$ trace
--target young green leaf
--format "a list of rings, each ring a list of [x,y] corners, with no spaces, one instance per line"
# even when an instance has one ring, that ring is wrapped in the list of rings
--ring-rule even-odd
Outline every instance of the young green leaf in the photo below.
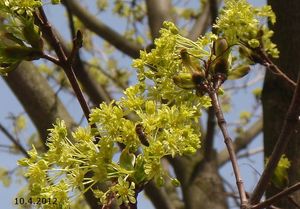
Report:
[[[250,67],[249,65],[244,65],[240,66],[231,70],[230,72],[229,70],[228,79],[232,80],[241,78],[248,74],[249,73],[251,68]]]

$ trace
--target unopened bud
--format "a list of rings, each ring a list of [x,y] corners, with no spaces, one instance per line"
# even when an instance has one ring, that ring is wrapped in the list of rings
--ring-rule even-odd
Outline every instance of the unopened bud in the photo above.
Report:
[[[239,52],[242,56],[247,57],[250,61],[254,62],[249,64],[257,64],[255,63],[263,64],[264,62],[259,54],[258,54],[254,51],[244,46],[240,46],[239,48]]]
[[[192,73],[180,73],[176,75],[173,78],[174,83],[179,87],[185,89],[193,89],[195,86],[193,81],[193,77]]]
[[[234,80],[232,79],[238,79],[243,77],[248,74],[250,70],[250,66],[248,65],[244,65],[240,66],[236,68],[229,72],[228,79]]]
[[[51,0],[51,3],[54,4],[60,4],[60,0]]]
[[[23,28],[22,32],[26,40],[33,48],[41,50],[43,47],[43,40],[41,39],[41,35],[39,31],[39,28],[32,23],[34,22],[28,22]]]
[[[178,179],[174,178],[172,178],[171,181],[172,185],[176,187],[179,187],[180,185],[180,181]]]
[[[228,46],[229,47],[226,39],[224,38],[220,38],[215,41],[214,42],[213,47],[213,51],[214,55],[218,56],[216,57],[221,56],[228,50]]]
[[[228,70],[230,66],[228,65],[230,65],[228,59],[226,58],[220,57],[222,58],[217,58],[215,62],[212,67],[212,72],[213,70],[214,74],[223,74],[227,75],[228,74]]]
[[[41,55],[42,54],[38,51],[34,50],[35,49],[28,47],[14,46],[10,46],[5,48],[4,48],[1,54],[3,57],[12,58],[16,61],[19,60],[25,60],[29,61],[39,59]]]
[[[193,72],[192,77],[192,79],[195,85],[198,85],[203,83],[204,79],[205,78],[203,73],[198,71],[194,71],[196,72]]]

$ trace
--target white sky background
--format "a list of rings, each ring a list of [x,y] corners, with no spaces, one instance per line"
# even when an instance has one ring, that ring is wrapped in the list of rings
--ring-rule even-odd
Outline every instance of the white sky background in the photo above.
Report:
[[[0,122],[11,130],[12,126],[7,117],[11,111],[16,114],[24,112],[22,107],[12,92],[0,77],[0,94],[1,98],[0,107]],[[261,153],[250,158],[251,162],[247,159],[244,159],[239,162],[247,191],[252,191],[253,185],[257,180],[258,176],[256,172],[261,172],[262,168],[263,157]],[[238,120],[240,111],[250,109],[253,102],[250,98],[254,97],[248,91],[241,91],[234,96],[231,111],[225,116],[228,122],[234,122]],[[0,208],[7,209],[14,209],[13,200],[16,196],[17,193],[22,186],[14,179],[12,184],[9,188],[5,188],[0,182],[0,200],[1,198]],[[59,6],[47,6],[45,9],[49,18],[58,29],[62,32],[63,28],[66,28],[66,22],[62,21],[61,15],[64,15],[64,10]],[[0,148],[0,167],[4,167],[10,170],[15,169],[17,160],[23,156],[19,155],[9,154]],[[67,108],[72,116],[78,121],[81,117],[81,110],[77,101],[69,96],[64,94],[63,102],[67,105]],[[221,170],[222,176],[229,182],[234,184],[235,180],[232,171],[231,166],[228,162]],[[109,16],[104,16],[101,20],[106,23],[107,23],[117,30],[121,25],[115,17]],[[151,203],[141,195],[139,195],[139,209],[152,209]],[[35,129],[31,123],[28,123],[28,126],[25,132],[19,137],[24,139],[28,138]],[[249,146],[249,149],[260,147],[262,146],[262,139],[261,135]],[[219,150],[224,148],[223,138],[218,136],[215,140],[216,147]],[[0,145],[10,145],[10,143],[4,135],[0,131]],[[250,0],[251,3],[257,6],[265,4],[265,0]],[[129,61],[128,59],[121,55],[120,60],[125,60],[123,65],[128,65]],[[69,38],[68,34],[64,31],[65,38]],[[255,67],[254,71],[258,72],[258,67]],[[255,168],[249,165],[250,164],[255,165]],[[258,87],[259,86],[255,86],[251,89]]]

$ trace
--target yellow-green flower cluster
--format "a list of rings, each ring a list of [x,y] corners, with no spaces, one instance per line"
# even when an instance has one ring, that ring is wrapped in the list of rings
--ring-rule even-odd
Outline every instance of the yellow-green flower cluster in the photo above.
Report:
[[[42,6],[42,1],[40,0],[0,0],[0,9],[4,9],[7,11],[9,11],[18,15],[23,15],[32,16],[35,8]]]
[[[69,193],[70,189],[69,185],[63,180],[59,180],[55,178],[59,176],[52,176],[52,171],[56,169],[51,167],[51,164],[54,164],[54,162],[50,161],[43,155],[39,155],[34,147],[31,151],[28,152],[30,158],[26,158],[19,161],[19,165],[28,167],[27,171],[24,176],[28,178],[30,194],[29,195],[33,202],[37,202],[39,198],[40,199],[52,200],[56,202],[56,204],[51,203],[43,205],[43,209],[44,208],[49,209],[62,208],[66,209],[69,208],[70,204],[68,193]],[[53,180],[58,180],[54,185]],[[40,204],[39,207],[42,207]]]
[[[47,144],[49,150],[43,154],[38,154],[34,147],[29,153],[30,158],[26,158],[19,161],[19,165],[28,167],[27,171],[25,175],[28,179],[29,182],[30,196],[34,198],[36,197],[53,198],[57,198],[57,204],[61,204],[59,208],[69,208],[69,192],[74,189],[78,189],[82,191],[89,188],[94,184],[105,181],[107,177],[106,176],[107,165],[112,159],[113,154],[115,151],[113,145],[109,143],[105,139],[98,143],[97,145],[93,143],[93,136],[91,133],[89,128],[78,128],[73,134],[72,142],[69,138],[67,130],[64,121],[57,121],[57,122],[52,129],[51,128]],[[51,208],[51,204],[43,205],[43,208]],[[87,173],[92,173],[94,177],[87,177]],[[90,187],[85,187],[86,184],[90,184]],[[104,149],[103,153],[98,151]]]
[[[116,193],[117,202],[120,206],[123,203],[127,204],[132,203],[136,203],[135,194],[135,190],[134,192],[135,187],[135,183],[133,182],[130,183],[124,179],[120,177],[118,179],[118,184],[114,185],[110,190]]]
[[[186,48],[189,53],[199,58],[207,57],[210,53],[203,48],[208,45],[209,40],[213,40],[216,36],[210,33],[205,36],[200,38],[195,42],[189,40],[178,34],[178,30],[174,24],[170,22],[164,22],[164,27],[160,31],[161,37],[155,40],[155,47],[149,54],[144,51],[141,51],[139,59],[134,60],[133,67],[137,68],[139,81],[152,84],[154,85],[147,85],[146,90],[147,94],[147,98],[154,100],[164,100],[170,103],[183,104],[190,106],[206,107],[210,106],[210,100],[206,97],[199,97],[192,91],[187,91],[178,87],[173,80],[174,76],[181,72],[181,62],[179,54],[182,48]]]
[[[225,6],[221,11],[216,23],[217,24],[213,26],[218,30],[218,33],[222,34],[227,40],[231,45],[236,44],[242,42],[252,48],[256,48],[259,46],[263,47],[267,53],[274,57],[278,57],[279,52],[276,48],[276,44],[272,43],[270,39],[273,33],[273,32],[266,27],[268,19],[273,25],[275,23],[276,19],[275,15],[272,10],[270,6],[267,5],[260,8],[256,8],[251,5],[245,0],[225,0]]]
[[[109,198],[115,197],[119,204],[135,204],[137,193],[141,187],[153,178],[160,186],[168,175],[161,166],[161,159],[166,156],[172,156],[195,153],[200,146],[199,119],[201,115],[200,109],[211,105],[210,98],[200,91],[196,92],[194,80],[190,79],[190,83],[186,83],[180,88],[175,84],[174,77],[184,74],[188,79],[197,74],[206,82],[211,82],[217,65],[220,48],[216,43],[226,43],[226,47],[222,52],[221,57],[228,65],[228,69],[232,67],[230,54],[231,46],[227,48],[227,41],[231,44],[243,44],[250,48],[255,48],[261,46],[269,53],[275,55],[275,49],[270,40],[272,33],[265,27],[260,25],[260,17],[268,17],[275,21],[270,8],[255,9],[247,4],[245,0],[236,1],[227,0],[221,16],[216,25],[222,38],[210,32],[194,42],[180,35],[174,24],[169,22],[165,22],[159,38],[155,40],[155,48],[148,53],[143,50],[139,59],[134,60],[133,66],[138,69],[138,83],[124,91],[124,96],[118,101],[114,101],[109,104],[103,103],[97,108],[93,109],[90,115],[90,123],[97,128],[80,128],[69,134],[63,121],[58,121],[50,131],[47,144],[48,148],[45,154],[39,155],[35,149],[29,152],[30,158],[21,160],[18,164],[29,167],[26,174],[29,180],[30,190],[33,197],[38,195],[49,198],[56,195],[60,198],[61,208],[66,208],[70,206],[68,192],[77,190],[83,193],[90,189],[102,204],[109,204]],[[104,184],[106,189],[102,191],[92,186],[99,184]],[[121,146],[121,155],[116,155]],[[178,181],[171,179],[174,184],[178,185]]]
[[[26,175],[29,179],[30,189],[30,195],[34,197],[39,195],[48,198],[58,195],[64,207],[69,207],[68,191],[79,191],[84,192],[91,188],[103,204],[107,203],[109,197],[114,196],[119,204],[136,203],[136,185],[140,186],[154,178],[158,184],[162,184],[164,177],[168,175],[163,171],[160,161],[162,157],[169,155],[193,154],[200,146],[200,137],[198,120],[199,114],[198,110],[184,105],[171,107],[158,101],[147,100],[141,92],[141,88],[131,88],[126,92],[127,97],[122,98],[120,102],[113,102],[109,104],[101,104],[99,108],[92,110],[90,121],[98,126],[97,130],[81,127],[74,131],[71,138],[63,121],[58,121],[50,131],[47,144],[48,149],[45,154],[39,155],[35,149],[29,152],[30,158],[21,160],[18,164],[28,167]],[[135,128],[138,123],[142,125],[150,146],[143,145],[140,140]],[[92,186],[98,183],[110,183],[106,191],[93,190]],[[120,156],[117,156],[117,143],[123,144],[124,148]],[[100,142],[95,143],[95,138],[101,134]],[[133,120],[129,120],[130,115],[136,118]]]

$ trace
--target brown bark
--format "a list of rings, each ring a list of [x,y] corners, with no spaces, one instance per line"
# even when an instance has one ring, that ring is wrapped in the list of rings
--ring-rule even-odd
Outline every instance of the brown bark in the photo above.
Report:
[[[159,31],[162,26],[162,25],[165,20],[170,21],[172,21],[171,11],[172,7],[171,1],[169,0],[146,0],[147,10],[148,17],[149,21],[149,25],[152,37],[153,40],[159,36]]]
[[[269,0],[268,2],[272,7],[277,17],[277,23],[271,27],[275,32],[273,40],[277,45],[280,52],[280,58],[274,61],[292,80],[296,81],[300,63],[300,53],[299,49],[300,45],[300,39],[298,38],[300,31],[300,2],[296,0],[282,1]],[[291,89],[283,79],[272,73],[267,71],[264,84],[262,99],[263,103],[264,130],[264,137],[265,157],[269,157],[275,144],[282,126],[284,118],[292,98],[293,92]],[[291,163],[291,167],[289,170],[289,182],[286,182],[286,186],[291,185],[299,181],[300,181],[300,139],[300,134],[295,133],[292,137],[285,152]],[[276,204],[278,207],[291,209],[296,208],[287,198],[285,198]],[[277,188],[273,185],[270,185],[265,196],[270,197],[283,189],[284,188]],[[296,202],[300,203],[300,193],[296,193],[292,195]]]
[[[223,182],[218,172],[218,165],[214,157],[210,162],[203,161],[200,165],[198,175],[193,179],[190,182],[186,188],[183,188],[183,193],[185,205],[185,209],[229,209],[226,200],[226,194],[223,186]]]

